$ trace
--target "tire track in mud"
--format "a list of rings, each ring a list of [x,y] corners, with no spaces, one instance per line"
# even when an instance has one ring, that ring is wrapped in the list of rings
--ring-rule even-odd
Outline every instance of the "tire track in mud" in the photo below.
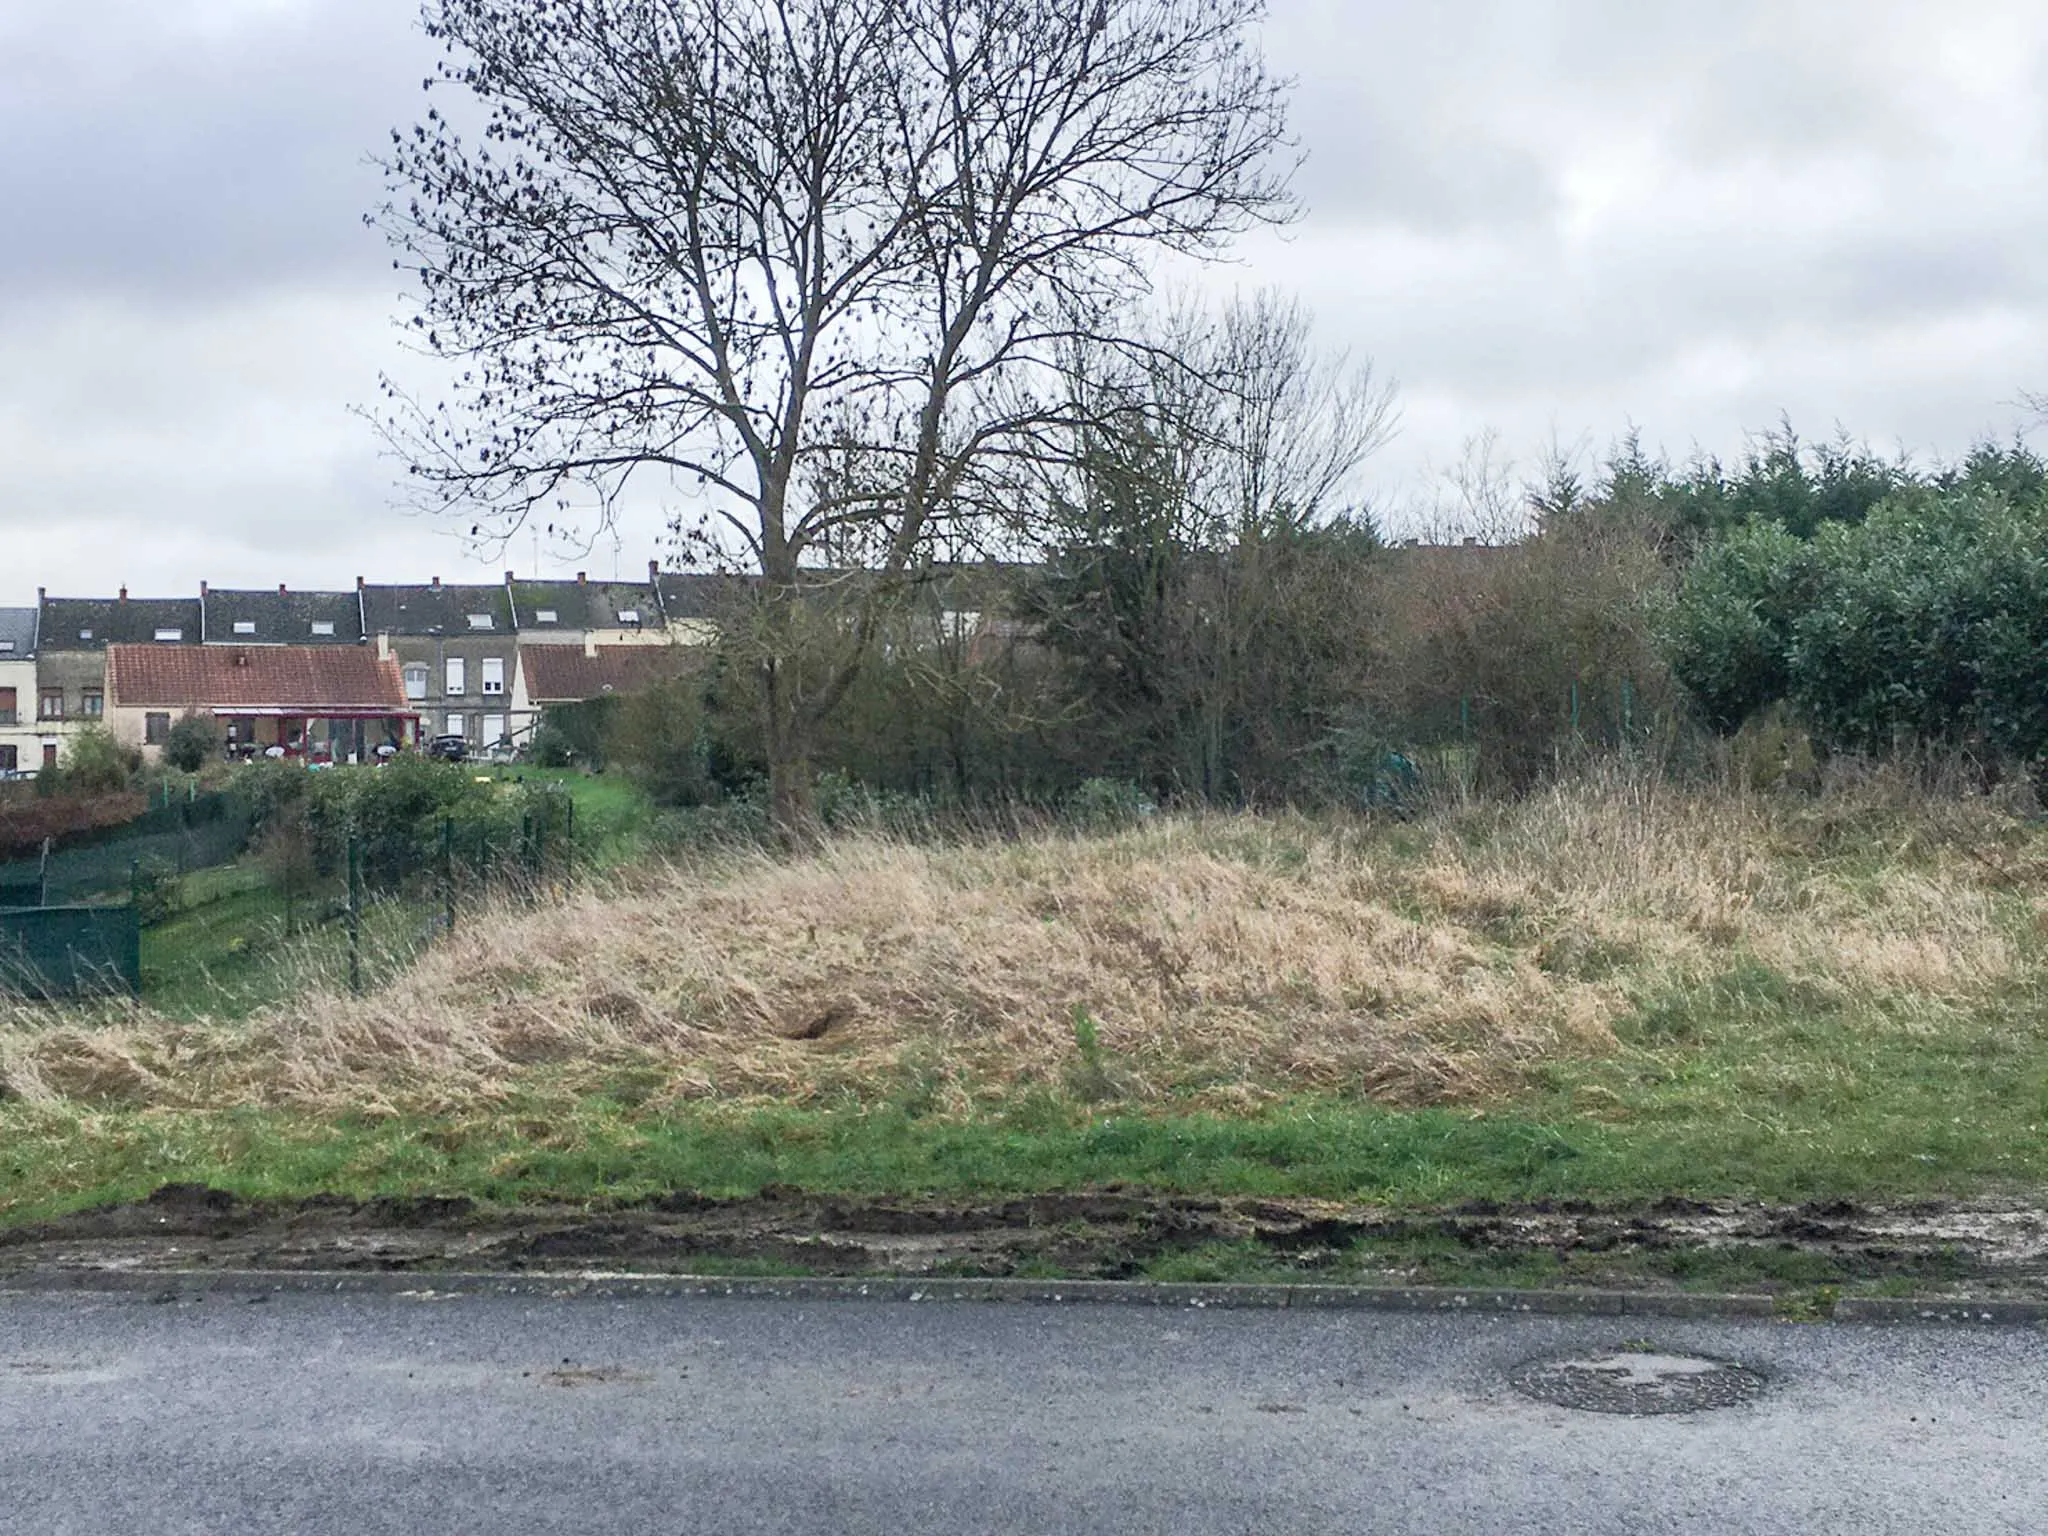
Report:
[[[743,1265],[828,1275],[995,1276],[1054,1273],[1089,1278],[1138,1277],[1162,1259],[1226,1245],[1245,1261],[1310,1280],[1364,1271],[1413,1279],[1412,1254],[1480,1266],[1547,1254],[1597,1280],[1603,1265],[1637,1283],[1675,1253],[1754,1261],[1763,1273],[1801,1256],[1819,1257],[1846,1278],[1903,1278],[2048,1295],[2048,1212],[2032,1205],[1931,1202],[1889,1207],[1838,1201],[1792,1207],[1674,1199],[1629,1207],[1563,1202],[1414,1211],[1322,1201],[1183,1197],[1120,1189],[983,1200],[855,1198],[772,1188],[750,1197],[722,1199],[681,1192],[599,1210],[579,1205],[486,1206],[460,1197],[248,1201],[204,1186],[168,1185],[146,1200],[0,1231],[0,1274],[46,1268],[354,1270],[494,1269],[518,1272],[617,1270],[678,1273]]]

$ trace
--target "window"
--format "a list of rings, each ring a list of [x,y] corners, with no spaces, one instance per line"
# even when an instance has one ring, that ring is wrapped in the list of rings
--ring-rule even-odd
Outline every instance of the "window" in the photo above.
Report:
[[[248,635],[253,636],[256,632],[257,626],[253,620],[238,620],[233,622],[233,633],[237,635]]]
[[[43,769],[55,769],[58,764],[58,745],[53,742],[43,742],[41,746],[41,758]]]
[[[461,736],[465,734],[466,716],[461,712],[448,712],[445,716],[445,734],[453,736]]]
[[[481,692],[486,695],[503,694],[505,690],[504,667],[504,659],[499,657],[488,657],[481,660]]]
[[[490,630],[494,628],[494,620],[491,614],[469,614],[468,619],[469,627],[473,630]]]
[[[154,632],[154,639],[158,642],[173,643],[182,642],[182,629],[175,627],[159,627]]]
[[[427,697],[430,672],[424,664],[412,664],[404,667],[403,671],[405,694],[408,700],[421,700]]]
[[[102,690],[95,688],[88,688],[81,691],[81,714],[87,719],[98,719],[104,716],[104,703]]]
[[[311,624],[311,633],[315,636],[332,636],[336,633],[334,621],[329,620],[313,620]]]
[[[16,688],[0,688],[0,725],[17,725],[18,700]]]
[[[40,690],[38,702],[38,718],[45,720],[62,720],[65,716],[65,696],[62,688],[48,688]]]
[[[445,692],[450,695],[459,695],[465,692],[465,666],[464,657],[447,657],[445,664]]]
[[[79,637],[81,641],[91,641],[94,637],[94,631],[90,628],[81,628],[79,632]]]
[[[0,773],[7,773],[11,774],[17,772],[19,767],[18,756],[18,750],[15,745],[0,745]]]
[[[505,736],[506,717],[501,714],[485,714],[482,718],[481,742],[486,747],[497,746]]]
[[[639,609],[626,609],[618,611],[618,622],[623,625],[637,625],[641,622]]]
[[[0,640],[0,653],[11,653],[16,649],[15,642],[8,640]]]
[[[536,614],[536,623],[551,624],[558,622],[558,614],[556,609],[539,609]]]
[[[145,745],[162,745],[167,741],[170,731],[171,718],[168,712],[150,712],[145,714]]]

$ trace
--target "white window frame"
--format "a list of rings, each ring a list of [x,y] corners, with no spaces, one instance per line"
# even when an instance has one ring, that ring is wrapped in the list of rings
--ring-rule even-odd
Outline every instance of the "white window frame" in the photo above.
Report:
[[[488,713],[481,716],[481,728],[480,743],[486,749],[494,747],[507,735],[507,716],[500,713]]]
[[[536,613],[536,623],[551,624],[558,622],[558,611],[554,609],[539,609]]]
[[[405,665],[403,672],[405,695],[408,700],[425,700],[428,696],[431,680],[431,669],[422,662]]]
[[[486,631],[494,629],[494,616],[488,613],[482,614],[471,614],[467,615],[469,629],[477,631]]]
[[[445,657],[444,672],[444,694],[451,696],[462,696],[466,691],[466,669],[465,658],[458,656]]]
[[[619,610],[617,615],[619,623],[623,626],[638,626],[641,622],[640,610],[636,608]]]
[[[331,620],[312,620],[311,625],[311,633],[315,636],[333,636],[336,632],[335,622]]]
[[[444,714],[444,734],[451,736],[466,736],[466,713],[462,711],[449,711]]]
[[[181,627],[161,627],[154,630],[154,640],[159,643],[181,643],[183,638],[183,632]]]
[[[254,636],[257,631],[257,626],[254,620],[234,620],[232,627],[233,633],[239,636],[243,635]]]
[[[503,657],[485,657],[480,660],[480,692],[487,696],[505,694],[505,662]]]

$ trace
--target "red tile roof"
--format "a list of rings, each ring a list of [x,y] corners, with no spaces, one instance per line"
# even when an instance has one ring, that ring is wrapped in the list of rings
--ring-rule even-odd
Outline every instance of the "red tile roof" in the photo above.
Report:
[[[394,715],[409,713],[399,663],[365,647],[112,645],[107,650],[109,707],[232,708],[385,710]]]
[[[529,700],[536,705],[585,701],[611,694],[629,694],[681,676],[699,659],[684,649],[668,645],[598,646],[592,656],[580,645],[521,645],[519,654]]]

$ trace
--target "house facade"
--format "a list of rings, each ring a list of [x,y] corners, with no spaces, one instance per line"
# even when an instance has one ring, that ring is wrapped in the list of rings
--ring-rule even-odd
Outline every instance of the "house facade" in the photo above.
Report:
[[[406,706],[418,714],[423,737],[458,736],[475,752],[514,738],[513,682],[517,667],[518,639],[507,585],[442,584],[437,577],[426,586],[358,583],[365,633],[372,638],[376,656],[398,663]]]
[[[116,644],[106,651],[106,725],[118,741],[155,758],[176,719],[192,713],[216,720],[230,756],[278,755],[339,763],[376,761],[380,747],[394,751],[416,738],[418,718],[406,701],[399,663],[364,646],[231,645],[184,647]]]
[[[35,646],[36,680],[35,723],[40,734],[38,750],[44,762],[61,762],[71,740],[83,730],[104,725],[107,705],[107,655],[110,645],[173,649],[199,646],[203,627],[198,598],[130,598],[124,586],[113,599],[54,598],[39,590]]]
[[[34,715],[37,687],[34,656],[37,610],[30,608],[0,608],[0,779],[39,769],[43,760],[43,738],[37,733]]]

